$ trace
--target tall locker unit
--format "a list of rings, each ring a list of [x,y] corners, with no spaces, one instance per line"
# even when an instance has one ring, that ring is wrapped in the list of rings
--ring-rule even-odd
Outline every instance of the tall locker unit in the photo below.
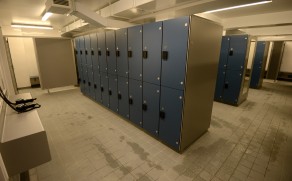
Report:
[[[84,36],[85,44],[85,53],[86,59],[87,75],[88,79],[87,83],[88,89],[88,95],[90,98],[95,100],[95,96],[94,81],[93,64],[93,62],[91,52],[91,42],[90,35],[86,35]]]
[[[78,82],[80,86],[81,92],[84,92],[83,76],[82,66],[81,51],[79,44],[80,38],[81,37],[78,37],[74,39],[75,43],[75,52],[77,65],[78,75]]]
[[[82,67],[82,72],[83,82],[82,80],[83,84],[83,93],[88,96],[89,96],[89,91],[88,80],[88,76],[87,63],[85,51],[85,39],[82,35],[80,38],[79,36],[79,40],[80,56],[81,60],[82,64],[81,63]]]
[[[128,28],[128,50],[129,78],[129,118],[131,122],[141,127],[143,126],[142,115],[142,60],[142,44],[143,28],[140,24],[139,26],[136,26]]]
[[[250,37],[247,35],[231,35],[229,36],[223,36],[221,43],[221,51],[219,61],[215,94],[214,98],[216,102],[217,101],[233,105],[238,105],[247,99],[249,83],[249,79],[245,80],[245,74],[247,66],[247,62],[249,53],[250,41]]]
[[[269,48],[270,43],[265,41],[258,41],[256,45],[256,50],[254,58],[252,73],[251,72],[250,88],[261,88],[265,71],[265,70],[267,59]]]

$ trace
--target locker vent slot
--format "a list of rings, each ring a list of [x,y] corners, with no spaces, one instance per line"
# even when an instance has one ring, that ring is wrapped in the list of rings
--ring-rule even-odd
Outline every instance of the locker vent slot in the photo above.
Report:
[[[159,114],[161,119],[164,119],[165,117],[165,112],[164,111],[160,111],[160,113]]]
[[[228,81],[227,83],[224,84],[224,88],[227,89],[228,89],[229,85]]]
[[[85,54],[88,55],[88,51],[86,50],[85,49]]]
[[[166,51],[162,51],[162,59],[166,61],[168,58],[168,52]]]
[[[131,98],[129,98],[129,104],[132,105],[133,103],[133,99]]]
[[[148,57],[148,51],[143,51],[143,55],[142,55],[144,59],[147,59]]]
[[[120,51],[118,49],[116,52],[116,56],[119,57],[120,55]]]
[[[82,55],[82,50],[80,50],[80,54]]]
[[[105,91],[104,90],[103,86],[102,88],[101,86],[101,92]]]
[[[107,50],[106,53],[107,56],[110,56],[110,51]]]
[[[118,94],[118,98],[119,100],[122,99],[122,95],[120,94]]]
[[[91,55],[94,55],[94,51],[92,49],[91,51]]]
[[[101,55],[101,51],[99,49],[98,54],[100,57]]]
[[[145,104],[142,104],[142,108],[145,112],[147,109],[147,104],[143,103]]]
[[[88,82],[88,86],[91,86],[91,82]]]
[[[233,49],[230,49],[229,54],[229,56],[232,56],[233,54]]]
[[[112,95],[112,91],[110,89],[109,91],[109,95],[111,96]]]
[[[98,88],[97,87],[96,83],[95,85],[94,83],[94,89]]]
[[[128,56],[129,58],[132,57],[132,51],[128,51]]]
[[[83,81],[84,85],[86,82],[84,79]]]

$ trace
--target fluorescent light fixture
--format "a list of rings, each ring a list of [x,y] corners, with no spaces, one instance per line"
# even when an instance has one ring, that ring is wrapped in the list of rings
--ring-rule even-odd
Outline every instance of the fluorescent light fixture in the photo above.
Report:
[[[26,28],[41,29],[53,29],[53,28],[52,26],[40,25],[23,24],[12,23],[11,26],[11,27],[16,28]]]
[[[42,18],[42,21],[46,21],[53,13],[49,12],[46,12]]]
[[[210,13],[223,11],[228,10],[240,8],[251,6],[263,4],[270,3],[273,1],[271,0],[267,1],[262,1],[254,3],[245,4],[236,6],[229,7],[213,10],[212,10],[204,12],[202,13]]]
[[[112,30],[117,30],[121,28],[110,27],[106,27],[103,29]]]

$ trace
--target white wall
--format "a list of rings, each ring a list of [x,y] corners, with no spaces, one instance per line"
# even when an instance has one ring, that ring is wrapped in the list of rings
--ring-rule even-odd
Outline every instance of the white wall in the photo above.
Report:
[[[8,39],[10,50],[12,60],[17,84],[17,88],[29,87],[31,86],[30,81],[30,76],[37,76],[39,75],[36,61],[36,57],[34,45],[33,38],[12,37],[9,37]]]
[[[253,62],[255,52],[256,48],[256,42],[252,41],[254,42],[251,42],[250,47],[248,61],[247,65],[247,69],[251,69]]]
[[[270,58],[271,58],[271,54],[273,47],[274,42],[270,42],[270,44],[268,52],[267,60],[265,70],[266,72],[268,70]]]
[[[281,72],[287,72],[292,73],[292,43],[291,41],[287,41],[285,44],[285,46],[283,54],[282,61],[280,69]]]

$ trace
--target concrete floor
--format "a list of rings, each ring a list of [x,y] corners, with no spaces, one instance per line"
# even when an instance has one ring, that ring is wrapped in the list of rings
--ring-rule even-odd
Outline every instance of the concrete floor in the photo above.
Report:
[[[292,85],[280,83],[275,84],[269,83],[264,83],[263,88],[259,90],[250,89],[248,99],[238,107],[234,107],[220,103],[214,102],[211,125],[208,131],[182,154],[177,153],[131,124],[81,94],[79,89],[48,93],[39,89],[31,90],[33,95],[42,106],[38,111],[47,133],[53,160],[30,171],[31,181],[62,181],[127,180],[160,180],[164,181],[171,180],[179,180],[183,181],[194,180],[219,180],[251,180],[292,181]]]

